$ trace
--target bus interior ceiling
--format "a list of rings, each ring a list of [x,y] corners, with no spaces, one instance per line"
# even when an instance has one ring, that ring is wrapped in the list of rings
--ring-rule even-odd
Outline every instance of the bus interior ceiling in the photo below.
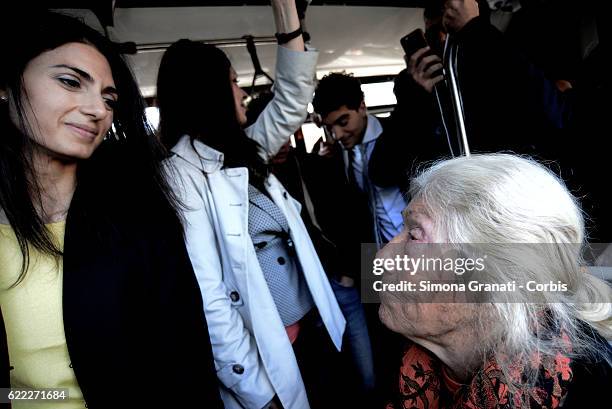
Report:
[[[113,14],[113,25],[106,28],[110,38],[119,43],[134,42],[136,53],[127,56],[145,97],[154,97],[157,70],[164,51],[173,42],[182,38],[210,42],[219,46],[227,53],[238,75],[240,86],[251,88],[254,70],[243,36],[250,35],[254,36],[258,55],[264,71],[274,77],[275,48],[274,25],[267,5],[243,6],[136,7],[116,7]],[[398,39],[401,34],[422,26],[422,9],[411,7],[376,7],[331,5],[311,6],[307,9],[306,28],[312,38],[312,46],[320,50],[318,70],[319,77],[330,71],[348,71],[359,77],[388,76],[397,74],[404,66],[403,56]],[[63,10],[82,16],[88,23],[101,28],[101,24],[91,10]],[[268,81],[264,76],[255,83],[261,85]],[[266,2],[251,2],[259,4]]]
[[[150,104],[154,103],[157,70],[164,51],[173,42],[182,38],[210,42],[219,46],[227,53],[239,77],[240,85],[250,90],[255,70],[243,37],[249,35],[254,37],[258,55],[264,71],[274,77],[275,42],[272,17],[268,11],[269,1],[149,0],[106,0],[102,1],[48,0],[43,5],[83,17],[86,22],[103,31],[115,42],[122,43],[143,94]],[[306,12],[306,29],[311,35],[313,46],[321,51],[317,71],[318,78],[331,71],[346,71],[362,79],[363,83],[387,82],[385,87],[371,91],[370,107],[382,106],[382,111],[393,106],[394,98],[389,81],[405,66],[399,38],[417,27],[423,27],[422,8],[427,0],[387,0],[321,1],[313,0]],[[530,7],[529,13],[516,14],[513,18],[520,19],[521,33],[516,39],[533,60],[555,79],[575,79],[580,65],[597,46],[603,27],[599,20],[603,14],[599,11],[600,3],[594,0],[522,0],[523,9]],[[262,76],[257,79],[255,90],[266,88],[268,80]]]

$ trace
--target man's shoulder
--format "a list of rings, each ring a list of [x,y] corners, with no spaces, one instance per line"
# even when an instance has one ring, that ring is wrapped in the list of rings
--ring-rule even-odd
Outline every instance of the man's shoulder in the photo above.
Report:
[[[385,152],[389,149],[397,149],[396,143],[400,143],[399,147],[404,148],[403,143],[405,138],[399,138],[398,134],[398,130],[396,125],[393,120],[389,117],[384,117],[382,118],[377,118],[380,124],[380,133],[376,139],[375,144],[376,142],[377,151],[383,150]]]
[[[390,116],[388,117],[373,117],[377,119],[383,128],[383,130],[391,125],[392,121]]]

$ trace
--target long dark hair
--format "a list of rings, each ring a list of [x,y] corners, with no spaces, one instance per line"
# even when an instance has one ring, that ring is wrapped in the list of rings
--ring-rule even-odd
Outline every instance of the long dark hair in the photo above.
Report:
[[[157,79],[157,97],[160,114],[160,124],[159,129],[162,141],[167,148],[171,149],[184,134],[188,135],[223,153],[225,167],[248,167],[251,176],[262,177],[267,171],[265,165],[257,153],[258,145],[246,136],[236,116],[233,94],[230,79],[231,64],[224,52],[214,46],[183,39],[176,42],[169,47],[162,58]]]
[[[69,211],[68,220],[73,214],[73,204],[78,200],[79,223],[90,221],[95,225],[113,224],[119,216],[128,221],[138,217],[169,217],[177,219],[177,203],[168,185],[161,164],[166,152],[148,125],[144,113],[144,103],[130,70],[117,51],[115,45],[95,30],[74,18],[46,11],[33,11],[20,19],[18,15],[7,18],[8,30],[1,36],[6,57],[0,65],[0,86],[8,91],[9,103],[0,106],[0,205],[15,233],[23,257],[21,273],[15,285],[23,279],[29,264],[29,245],[45,253],[58,257],[63,254],[48,234],[42,215],[35,210],[41,207],[41,189],[32,165],[32,143],[30,137],[33,124],[27,123],[24,107],[29,102],[23,83],[23,74],[27,64],[42,53],[72,42],[88,44],[96,48],[108,60],[119,96],[118,102],[114,110],[113,129],[89,159],[80,162],[77,168],[77,186]],[[11,120],[8,107],[12,104],[19,127]]]

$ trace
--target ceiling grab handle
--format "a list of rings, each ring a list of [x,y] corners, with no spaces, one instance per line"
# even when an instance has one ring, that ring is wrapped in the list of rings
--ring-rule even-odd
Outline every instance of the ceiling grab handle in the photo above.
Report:
[[[457,60],[459,47],[457,43],[450,40],[450,35],[446,35],[446,39],[444,57],[444,64],[445,70],[448,74],[450,96],[457,129],[457,134],[461,149],[461,153],[468,157],[471,155],[466,131],[464,110],[458,82]]]
[[[254,73],[250,91],[249,95],[252,95],[254,90],[256,79],[261,76],[265,76],[272,84],[275,81],[262,69],[261,64],[258,57],[254,37],[251,35],[247,35],[243,37],[246,42],[246,47],[251,59],[254,69]]]

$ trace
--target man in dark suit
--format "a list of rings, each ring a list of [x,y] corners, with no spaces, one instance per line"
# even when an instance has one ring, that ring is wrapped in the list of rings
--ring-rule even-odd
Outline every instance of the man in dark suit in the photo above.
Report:
[[[370,179],[369,168],[372,164],[372,155],[383,133],[401,131],[399,127],[394,127],[394,119],[376,117],[368,114],[359,80],[347,74],[333,73],[321,79],[316,90],[313,105],[328,136],[327,141],[316,145],[314,151],[302,159],[304,179],[311,193],[319,224],[327,237],[338,245],[343,267],[331,283],[339,299],[347,296],[340,304],[344,311],[365,308],[366,320],[371,336],[377,390],[380,396],[387,395],[386,386],[394,384],[396,358],[401,358],[402,340],[381,325],[377,315],[378,304],[372,303],[361,306],[359,297],[348,297],[350,293],[354,294],[361,285],[360,275],[362,258],[361,243],[376,243],[377,248],[390,240],[402,230],[403,222],[401,213],[407,204],[401,184],[381,186]],[[348,335],[365,331],[364,325],[346,313]],[[362,288],[362,299],[368,289]],[[382,160],[386,160],[382,155],[377,155]]]
[[[369,170],[372,154],[383,131],[392,131],[391,123],[368,114],[359,80],[349,75],[340,73],[332,73],[321,79],[316,90],[313,102],[314,108],[321,119],[321,124],[334,141],[339,142],[340,148],[333,148],[329,144],[322,146],[319,155],[341,164],[348,184],[361,193],[370,210],[370,223],[375,242],[379,246],[387,242],[400,232],[403,226],[401,212],[407,205],[400,186],[379,186],[370,179]]]

